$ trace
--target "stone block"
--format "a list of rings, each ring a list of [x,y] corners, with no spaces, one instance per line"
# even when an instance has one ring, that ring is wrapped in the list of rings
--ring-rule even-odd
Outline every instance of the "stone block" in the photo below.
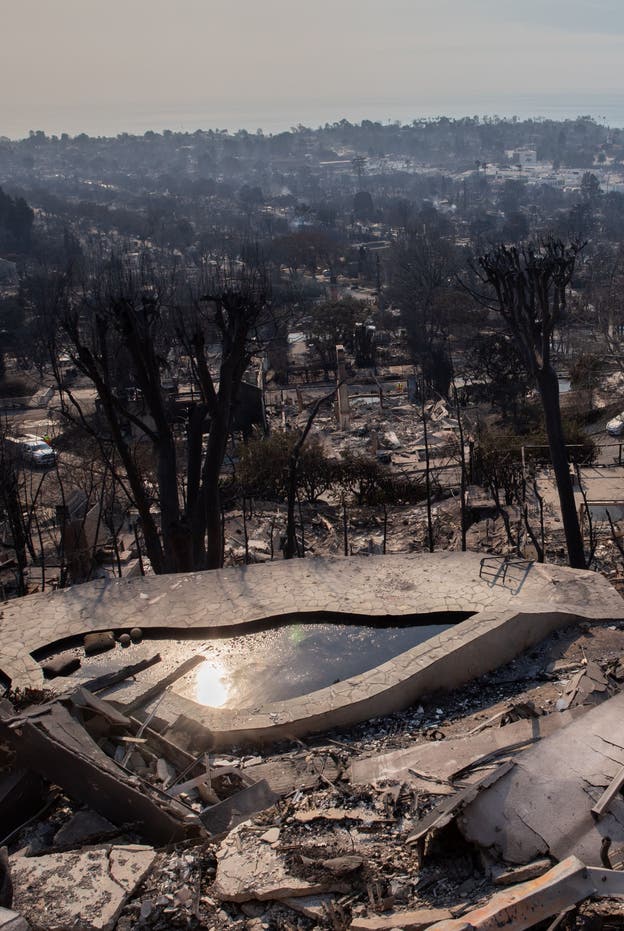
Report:
[[[154,848],[130,844],[127,846],[105,846],[36,857],[12,858],[11,866],[14,889],[14,906],[34,927],[54,931],[65,931],[69,928],[79,928],[83,931],[112,931],[127,899],[148,874],[155,856]]]
[[[84,647],[85,655],[89,656],[98,654],[109,650],[115,648],[115,641],[113,633],[110,631],[102,632],[87,633],[84,637],[83,643]]]
[[[30,926],[23,917],[11,910],[0,907],[0,931],[30,931]]]
[[[261,840],[255,832],[249,829],[249,822],[244,822],[230,832],[221,845],[217,853],[218,867],[213,893],[223,901],[244,902],[253,900],[262,901],[312,895],[331,890],[331,883],[319,882],[311,883],[290,874],[280,853]]]
[[[83,845],[93,839],[107,833],[115,830],[115,826],[105,818],[95,812],[84,810],[78,812],[56,832],[53,843],[58,846]]]

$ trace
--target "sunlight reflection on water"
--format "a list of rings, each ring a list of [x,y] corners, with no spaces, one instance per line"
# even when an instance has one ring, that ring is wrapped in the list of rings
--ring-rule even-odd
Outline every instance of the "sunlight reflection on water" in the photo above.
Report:
[[[206,706],[216,708],[247,708],[269,702],[286,700],[330,685],[373,668],[445,629],[447,625],[437,625],[378,628],[360,625],[321,624],[295,624],[253,633],[227,640],[216,639],[204,645],[205,660],[186,681],[177,683],[173,691]]]
[[[226,671],[222,664],[213,660],[207,660],[197,668],[195,683],[195,700],[204,705],[217,708],[223,707],[228,700],[230,693]]]

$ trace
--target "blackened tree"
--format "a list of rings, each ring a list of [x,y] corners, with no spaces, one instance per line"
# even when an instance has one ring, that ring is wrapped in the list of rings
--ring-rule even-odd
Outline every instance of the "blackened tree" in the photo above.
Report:
[[[488,291],[479,298],[501,315],[524,358],[529,372],[537,385],[542,403],[551,458],[557,486],[570,566],[577,568],[586,568],[582,536],[578,520],[561,416],[558,380],[552,361],[552,340],[555,327],[563,318],[566,308],[566,294],[582,244],[577,241],[565,245],[561,240],[548,239],[538,245],[529,244],[522,247],[501,246],[479,257],[479,276]]]
[[[510,420],[517,432],[522,428],[522,412],[529,387],[529,379],[525,362],[517,343],[511,335],[503,332],[477,333],[467,344],[466,361],[466,373],[474,383],[473,394],[477,399],[489,402],[492,406],[499,408],[504,420]]]
[[[135,271],[123,260],[114,260],[77,287],[68,275],[66,291],[47,327],[50,352],[66,416],[78,423],[100,443],[108,465],[139,514],[148,555],[156,573],[177,572],[221,567],[223,560],[222,512],[219,480],[232,427],[232,420],[244,375],[258,346],[257,335],[269,303],[265,276],[261,268],[238,264],[210,270],[192,286],[172,274],[158,273],[148,264]],[[66,357],[94,385],[104,431],[86,415],[75,392],[64,384],[58,360]],[[173,359],[185,359],[185,376],[192,388],[193,401],[182,411],[172,412],[169,386]],[[151,450],[152,468],[147,467],[138,447]]]
[[[353,350],[357,324],[365,323],[371,314],[370,306],[354,298],[347,297],[341,300],[324,302],[310,308],[307,324],[305,328],[308,339],[313,346],[325,371],[328,372],[336,367],[336,344],[343,344],[348,351]]]
[[[27,252],[30,248],[34,215],[33,211],[23,198],[19,197],[14,198],[7,194],[0,187],[0,246],[12,251]]]
[[[447,397],[452,379],[452,368],[448,346],[448,313],[452,303],[457,259],[454,247],[449,240],[433,228],[425,226],[421,229],[411,231],[393,247],[389,264],[390,284],[386,296],[399,307],[407,333],[408,343],[413,360],[421,369],[426,387]]]

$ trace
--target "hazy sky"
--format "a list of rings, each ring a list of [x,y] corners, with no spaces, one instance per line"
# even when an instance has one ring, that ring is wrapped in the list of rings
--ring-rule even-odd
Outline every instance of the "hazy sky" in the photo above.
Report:
[[[451,109],[468,113],[513,112],[526,98],[579,102],[578,112],[587,112],[586,99],[595,99],[598,113],[603,95],[624,94],[624,0],[255,0],[0,0],[2,43],[0,59],[0,135],[22,136],[30,129],[92,133],[203,126],[270,128],[341,118],[406,118]]]

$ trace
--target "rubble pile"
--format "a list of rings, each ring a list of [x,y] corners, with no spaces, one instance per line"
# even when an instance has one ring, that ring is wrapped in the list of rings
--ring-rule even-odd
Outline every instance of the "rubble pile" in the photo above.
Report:
[[[8,696],[0,702],[1,781],[0,929],[95,929],[323,929],[365,931],[515,927],[619,927],[624,919],[624,735],[624,627],[585,624],[552,634],[541,646],[455,693],[439,695],[417,707],[349,729],[279,746],[213,748],[204,728],[170,728],[157,714],[103,697],[102,680],[54,696],[47,692]]]
[[[405,399],[404,384],[397,396],[385,395],[382,407],[379,403],[379,386],[372,386],[373,395],[354,393],[350,399],[349,428],[340,430],[333,410],[322,408],[317,415],[310,435],[319,442],[330,460],[338,460],[346,454],[378,462],[383,469],[401,480],[423,483],[426,469],[425,438],[422,409]],[[351,555],[422,551],[428,548],[427,505],[387,505],[384,515],[378,506],[369,507],[330,489],[311,504],[304,501],[297,503],[304,552],[308,555],[342,555],[346,549]],[[437,545],[446,549],[460,548],[459,519],[460,453],[458,421],[445,402],[430,402],[425,405],[430,474],[433,487],[432,517]],[[285,533],[286,511],[285,504],[255,499],[247,514],[236,506],[225,514],[225,553],[228,564],[259,563],[278,557]],[[303,430],[309,416],[308,397],[305,405],[283,400],[268,407],[268,419],[274,429],[288,428],[296,434]],[[345,544],[345,520],[348,538]]]

